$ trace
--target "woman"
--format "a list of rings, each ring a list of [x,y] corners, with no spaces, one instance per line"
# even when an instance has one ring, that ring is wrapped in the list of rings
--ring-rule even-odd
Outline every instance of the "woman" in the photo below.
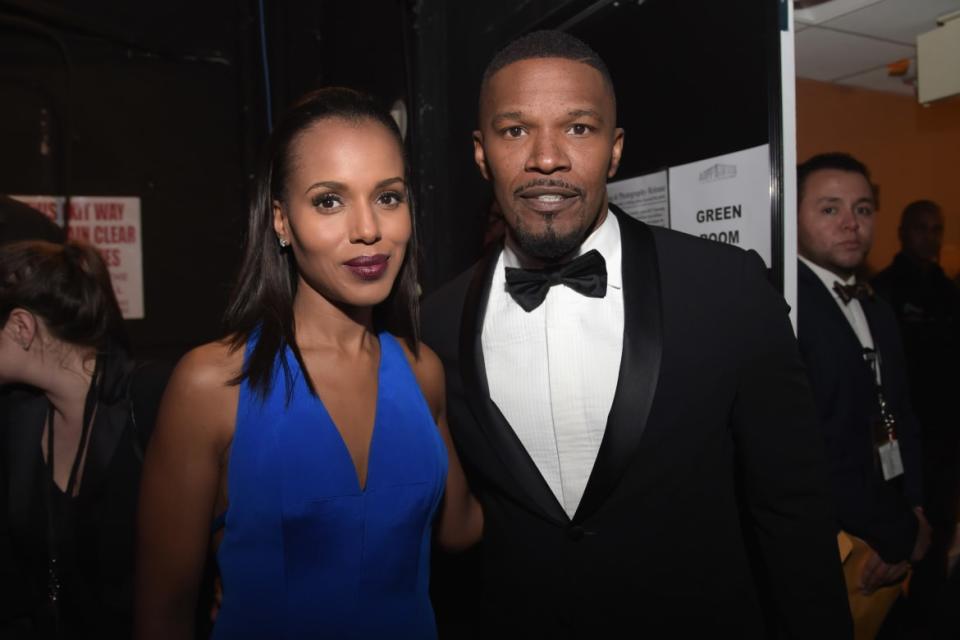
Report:
[[[94,248],[83,244],[30,241],[0,247],[0,384],[4,384],[0,412],[0,638],[129,638],[132,632],[134,523],[143,452],[162,388],[134,370],[127,350],[121,315],[105,265]]]
[[[176,368],[161,408],[158,428],[145,465],[140,521],[137,631],[140,638],[187,638],[212,528],[219,531],[218,559],[223,593],[213,637],[433,637],[436,632],[428,594],[430,539],[434,523],[440,544],[463,548],[479,538],[483,518],[467,487],[446,428],[443,372],[437,356],[418,341],[415,247],[402,142],[394,121],[367,97],[347,89],[331,88],[308,94],[283,118],[273,135],[257,179],[239,285],[227,315],[228,338],[191,351]]]

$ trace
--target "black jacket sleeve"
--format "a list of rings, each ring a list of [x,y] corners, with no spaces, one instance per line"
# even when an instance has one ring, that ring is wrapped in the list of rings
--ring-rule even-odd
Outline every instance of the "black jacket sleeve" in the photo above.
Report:
[[[781,296],[767,283],[761,259],[752,251],[745,255],[738,291],[741,297],[735,304],[742,327],[743,342],[737,394],[731,418],[743,499],[745,535],[755,548],[755,569],[760,593],[774,619],[768,619],[768,625],[777,630],[779,637],[802,638],[850,638],[852,628],[836,538],[837,525],[829,492],[823,442],[816,424],[817,417],[813,399],[788,316],[788,308]]]

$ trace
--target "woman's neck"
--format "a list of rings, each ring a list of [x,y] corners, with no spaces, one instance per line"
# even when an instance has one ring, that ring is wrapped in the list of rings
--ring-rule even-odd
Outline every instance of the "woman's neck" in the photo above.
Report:
[[[309,349],[315,347],[331,347],[345,351],[361,351],[369,348],[369,340],[373,334],[373,315],[371,307],[351,307],[336,304],[308,287],[301,282],[293,304],[293,311],[296,339],[300,349]]]
[[[48,370],[44,378],[44,383],[41,387],[57,413],[60,414],[66,424],[82,423],[85,403],[92,379],[95,366],[95,355],[88,350],[71,347],[65,347],[64,351],[56,357],[48,359]]]

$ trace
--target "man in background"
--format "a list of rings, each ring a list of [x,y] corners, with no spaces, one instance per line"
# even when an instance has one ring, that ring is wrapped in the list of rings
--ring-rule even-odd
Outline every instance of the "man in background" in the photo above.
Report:
[[[833,496],[843,539],[848,543],[844,567],[847,589],[858,637],[873,637],[896,598],[913,562],[923,559],[929,545],[930,529],[922,508],[920,431],[910,403],[904,358],[896,320],[891,308],[856,277],[872,247],[876,209],[875,195],[866,166],[848,154],[832,153],[815,156],[798,167],[798,339],[813,389],[831,475]]]
[[[872,281],[877,293],[891,304],[898,320],[903,340],[913,406],[922,428],[925,512],[933,529],[930,553],[917,568],[911,582],[911,600],[917,618],[934,619],[946,605],[944,589],[948,575],[948,553],[955,532],[960,488],[960,423],[958,416],[957,394],[960,389],[960,291],[939,265],[945,222],[943,212],[938,204],[929,200],[919,200],[908,205],[903,212],[899,228],[901,250],[890,265]]]

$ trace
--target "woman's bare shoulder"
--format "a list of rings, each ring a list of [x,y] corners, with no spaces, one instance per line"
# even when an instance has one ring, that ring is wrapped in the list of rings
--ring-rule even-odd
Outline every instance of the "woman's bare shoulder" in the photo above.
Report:
[[[183,356],[175,368],[165,393],[160,412],[160,427],[173,436],[193,439],[200,438],[209,441],[222,450],[232,438],[239,397],[239,386],[234,381],[241,371],[243,364],[243,348],[234,348],[229,341],[216,341],[196,347]]]
[[[231,381],[240,374],[243,364],[243,349],[234,346],[228,339],[203,344],[187,352],[178,363],[173,374],[173,379],[180,383],[203,392],[212,392],[232,386]]]
[[[421,341],[415,353],[410,344],[405,339],[397,339],[402,346],[409,363],[414,373],[423,394],[435,415],[441,411],[445,405],[445,381],[443,365],[436,353]]]

